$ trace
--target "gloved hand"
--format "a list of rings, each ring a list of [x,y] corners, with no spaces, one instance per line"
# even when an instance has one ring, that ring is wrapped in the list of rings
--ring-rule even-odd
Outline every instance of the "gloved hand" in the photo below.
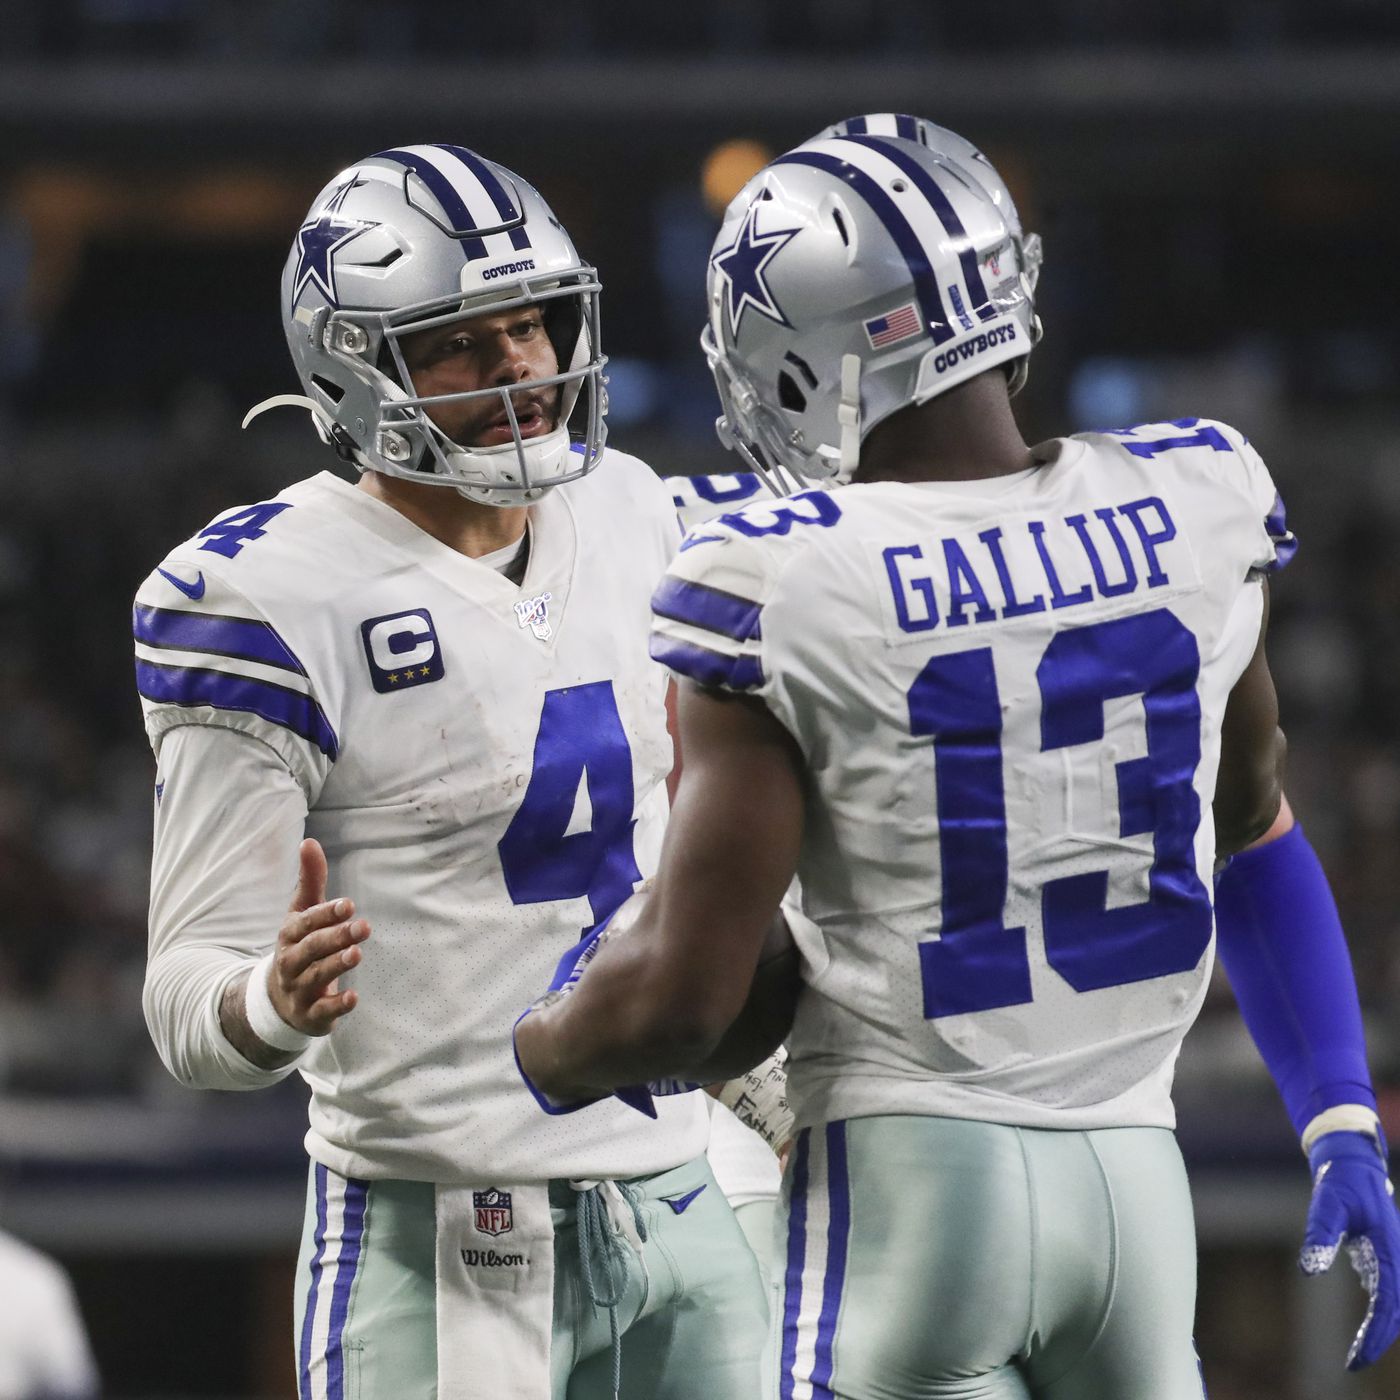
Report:
[[[1387,1172],[1384,1148],[1369,1133],[1338,1131],[1321,1135],[1308,1152],[1314,1186],[1299,1263],[1305,1275],[1327,1272],[1344,1240],[1349,1259],[1370,1299],[1366,1316],[1349,1350],[1346,1368],[1356,1371],[1374,1362],[1400,1334],[1400,1221]]]
[[[515,1022],[515,1028],[531,1013],[552,1005],[572,993],[603,946],[612,939],[624,935],[631,927],[641,907],[641,897],[650,885],[646,881],[615,913],[600,923],[561,957],[547,991],[527,1008]],[[613,1091],[613,1097],[651,1118],[658,1116],[653,1097],[689,1092],[702,1086],[683,1080],[666,1078],[635,1085],[620,1086]],[[518,1071],[531,1093],[546,1112],[553,1115],[573,1112],[609,1096],[600,1094],[576,1101],[558,1102],[541,1092],[525,1072],[517,1052],[515,1057]]]

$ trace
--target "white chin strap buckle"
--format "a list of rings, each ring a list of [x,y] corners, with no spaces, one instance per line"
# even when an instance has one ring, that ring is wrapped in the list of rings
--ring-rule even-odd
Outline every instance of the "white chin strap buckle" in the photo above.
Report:
[[[837,474],[843,482],[849,481],[858,466],[861,437],[860,389],[861,361],[856,354],[847,354],[842,357],[841,374],[841,393],[837,415],[840,428],[840,453]]]

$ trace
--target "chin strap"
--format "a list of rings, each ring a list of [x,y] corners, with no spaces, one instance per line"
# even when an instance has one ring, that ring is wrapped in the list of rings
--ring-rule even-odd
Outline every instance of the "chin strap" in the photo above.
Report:
[[[303,407],[310,411],[317,422],[328,434],[334,425],[320,405],[306,396],[295,394],[281,394],[266,399],[256,404],[247,411],[240,425],[240,429],[246,429],[253,420],[267,411],[281,406]]]

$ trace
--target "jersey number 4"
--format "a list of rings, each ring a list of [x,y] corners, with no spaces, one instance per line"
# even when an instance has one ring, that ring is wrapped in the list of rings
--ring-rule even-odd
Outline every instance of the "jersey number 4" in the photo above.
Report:
[[[1051,880],[1042,889],[1042,922],[1046,958],[1053,970],[1080,993],[1186,971],[1196,967],[1212,936],[1211,904],[1195,866],[1194,845],[1201,807],[1192,781],[1200,760],[1199,652],[1193,634],[1169,611],[1158,611],[1067,630],[1053,637],[1036,670],[1041,699],[1041,752],[1102,741],[1106,701],[1141,694],[1146,717],[1147,755],[1117,764],[1120,837],[1152,832],[1153,852],[1146,902],[1110,909],[1106,906],[1108,871],[1091,871]],[[933,657],[908,691],[911,733],[933,737],[942,878],[941,936],[919,946],[926,1019],[1000,1008],[1033,1000],[1025,927],[1006,927],[1005,908],[1009,874],[1002,745],[1002,710],[990,647]]]
[[[588,898],[595,925],[616,910],[642,878],[633,853],[634,789],[631,754],[610,680],[546,692],[536,739],[531,776],[522,802],[497,846],[506,885],[515,905]],[[581,789],[585,783],[592,818],[586,829],[574,830]]]

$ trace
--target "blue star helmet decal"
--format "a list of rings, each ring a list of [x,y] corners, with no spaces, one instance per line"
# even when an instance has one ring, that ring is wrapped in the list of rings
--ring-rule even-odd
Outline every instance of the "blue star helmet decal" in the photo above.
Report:
[[[333,308],[339,306],[335,284],[333,255],[348,242],[379,225],[374,223],[337,217],[344,199],[358,182],[352,179],[338,189],[316,217],[310,220],[299,229],[296,243],[298,258],[292,293],[293,304],[298,303],[308,283],[314,284]]]
[[[790,323],[776,302],[763,276],[764,269],[772,259],[801,230],[795,229],[759,233],[756,228],[757,213],[763,201],[755,200],[750,206],[734,243],[714,256],[711,264],[727,281],[730,334],[736,337],[743,313],[750,306],[779,324],[790,327]]]

